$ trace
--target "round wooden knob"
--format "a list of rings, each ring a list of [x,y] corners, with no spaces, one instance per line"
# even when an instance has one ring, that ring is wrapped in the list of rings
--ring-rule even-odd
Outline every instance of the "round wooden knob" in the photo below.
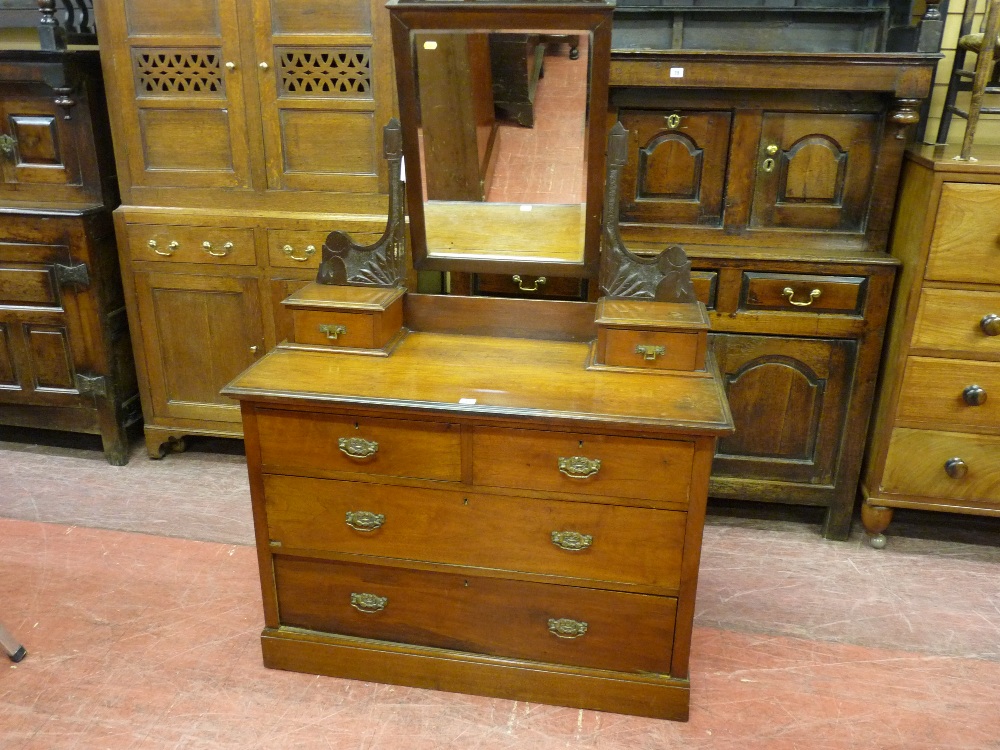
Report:
[[[994,314],[988,314],[981,319],[980,326],[984,334],[988,336],[995,336],[1000,335],[1000,315]]]
[[[979,406],[983,404],[987,401],[987,393],[981,386],[973,384],[965,388],[962,395],[965,403],[970,406]]]
[[[947,460],[944,465],[945,471],[950,478],[955,479],[960,479],[966,477],[968,470],[968,466],[961,458],[955,457]]]

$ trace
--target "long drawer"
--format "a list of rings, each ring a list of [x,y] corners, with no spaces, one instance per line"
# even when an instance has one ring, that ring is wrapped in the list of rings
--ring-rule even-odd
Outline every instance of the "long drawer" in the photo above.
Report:
[[[280,624],[332,633],[506,657],[632,672],[669,673],[676,607],[675,598],[594,590],[580,587],[513,581],[461,573],[422,571],[383,566],[321,561],[275,556],[274,565]]]
[[[129,224],[127,228],[129,250],[133,260],[223,264],[228,265],[253,265],[257,262],[252,229],[244,228]]]
[[[330,551],[475,566],[621,583],[678,589],[686,519],[685,512],[585,503],[530,499],[272,475],[264,475],[264,482],[269,538],[286,549]]]
[[[691,442],[513,429],[476,427],[473,439],[473,478],[477,485],[529,489],[636,499],[655,502],[686,503],[689,499],[694,448]]]
[[[997,324],[992,322],[1000,313],[1000,292],[991,292],[930,288],[926,288],[922,291],[913,332],[912,347],[955,354],[995,359],[1000,359],[1000,335],[994,334]]]
[[[910,357],[907,361],[899,402],[898,417],[912,424],[939,426],[944,429],[959,430],[978,428],[1000,429],[1000,363],[924,357]]]
[[[461,454],[460,427],[454,424],[387,419],[362,418],[306,412],[260,409],[258,413],[261,461],[266,471],[304,473],[317,471],[344,472],[425,479],[458,481],[461,476]]]

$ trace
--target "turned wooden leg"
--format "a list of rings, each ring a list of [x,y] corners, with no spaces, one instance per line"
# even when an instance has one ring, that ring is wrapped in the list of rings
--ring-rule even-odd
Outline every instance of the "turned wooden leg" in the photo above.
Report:
[[[870,538],[870,543],[873,548],[878,549],[884,548],[886,544],[886,538],[882,532],[886,529],[891,522],[894,509],[882,506],[872,505],[866,499],[861,508],[861,516],[864,527]]]

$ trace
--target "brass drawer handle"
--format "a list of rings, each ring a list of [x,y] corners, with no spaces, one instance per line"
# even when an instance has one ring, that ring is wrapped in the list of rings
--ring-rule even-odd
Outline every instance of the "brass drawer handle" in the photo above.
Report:
[[[569,551],[579,551],[589,548],[592,544],[593,540],[593,536],[573,531],[553,531],[551,534],[551,540],[553,544],[561,549]]]
[[[320,324],[318,327],[320,332],[326,335],[329,340],[336,340],[341,336],[347,334],[346,326],[334,324]]]
[[[379,596],[371,593],[351,593],[350,598],[351,606],[363,613],[376,613],[386,608],[388,602],[388,598]]]
[[[520,291],[529,292],[538,291],[540,287],[546,285],[546,277],[537,277],[532,286],[526,286],[520,275],[516,274],[512,276],[512,281],[517,284]]]
[[[360,532],[369,532],[374,531],[381,527],[385,521],[385,515],[366,511],[348,511],[346,514],[346,524],[353,529]]]
[[[944,465],[945,472],[951,479],[962,479],[967,475],[968,467],[962,458],[954,457],[947,460]]]
[[[791,287],[785,287],[783,290],[782,295],[786,297],[791,305],[799,307],[805,307],[809,306],[817,299],[821,296],[821,290],[817,288],[810,290],[808,301],[796,301],[793,299],[795,292]]]
[[[166,251],[162,251],[158,249],[158,242],[154,239],[150,239],[147,244],[149,248],[153,250],[156,254],[167,257],[172,256],[179,247],[179,242],[173,240],[169,243]]]
[[[8,134],[2,134],[0,137],[0,152],[9,157],[13,157],[17,143],[16,139]]]
[[[586,634],[588,627],[588,623],[567,618],[548,619],[548,629],[550,633],[560,638],[569,639],[573,639],[578,638]]]
[[[665,354],[665,346],[643,345],[641,344],[636,346],[635,353],[641,355],[645,361],[655,361],[656,358]]]
[[[341,452],[352,458],[367,458],[373,456],[379,450],[379,445],[376,441],[371,441],[358,437],[352,437],[350,438],[339,438],[338,442],[338,446]]]
[[[210,241],[204,241],[202,244],[203,249],[210,255],[214,257],[225,257],[234,248],[234,244],[231,242],[226,242],[222,247],[222,252],[214,252],[213,245]]]
[[[597,474],[601,466],[601,459],[591,459],[580,456],[575,456],[571,457],[558,457],[558,467],[559,471],[572,478],[587,478]]]
[[[986,403],[987,399],[987,392],[981,386],[973,384],[966,387],[963,391],[962,396],[965,403],[970,406],[980,406]]]
[[[283,246],[282,251],[286,256],[295,261],[300,262],[307,262],[311,256],[315,254],[316,250],[315,245],[307,245],[301,256],[295,254],[296,250],[292,245],[288,244]]]
[[[995,336],[1000,335],[1000,315],[994,314],[988,314],[981,319],[980,324],[981,329],[986,336]]]

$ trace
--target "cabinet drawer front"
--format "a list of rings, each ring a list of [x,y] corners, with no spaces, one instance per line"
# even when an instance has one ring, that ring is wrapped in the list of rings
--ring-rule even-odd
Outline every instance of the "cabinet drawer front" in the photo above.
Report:
[[[700,301],[705,304],[706,308],[710,310],[715,308],[715,304],[718,285],[718,271],[712,270],[691,270],[691,281],[696,298]]]
[[[687,515],[683,512],[572,502],[539,500],[273,475],[264,475],[269,538],[286,549],[330,551],[492,568],[677,589]]]
[[[294,341],[300,344],[323,345],[345,348],[371,348],[376,346],[374,316],[366,313],[350,313],[339,311],[294,310],[292,314],[294,335]]]
[[[996,437],[952,432],[906,429],[895,429],[891,437],[881,490],[888,493],[979,502],[1000,507],[1000,437]],[[957,458],[964,464],[964,471],[952,469],[955,476],[950,476],[945,464]]]
[[[473,480],[478,485],[520,488],[640,499],[650,501],[685,503],[689,500],[694,449],[692,443],[687,442],[509,429],[476,428],[473,439]],[[561,461],[566,471],[559,470]]]
[[[907,362],[900,394],[898,412],[899,419],[917,423],[931,424],[948,429],[962,429],[977,428],[1000,429],[1000,363],[918,357],[910,357]]]
[[[1000,293],[925,288],[921,295],[912,340],[912,347],[939,351],[960,353],[969,356],[1000,359],[1000,335],[988,335],[987,331],[992,331],[997,327],[989,316],[1000,317]]]
[[[193,263],[213,263],[235,265],[255,265],[256,261],[252,229],[224,227],[202,227],[155,225],[129,225],[127,229],[130,254],[133,260],[148,261],[167,261]]]
[[[704,367],[705,346],[698,346],[702,338],[699,334],[621,329],[606,329],[605,364],[612,366],[634,367],[650,369],[694,370]],[[655,348],[662,347],[662,354]]]
[[[460,428],[456,425],[428,422],[410,422],[402,420],[361,418],[315,413],[261,409],[257,416],[262,464],[266,467],[285,470],[346,472],[439,480],[459,481],[461,474]]]
[[[740,310],[775,310],[791,312],[853,314],[861,314],[864,302],[865,277],[819,276],[746,272],[743,277],[740,299]]]
[[[355,243],[366,245],[376,242],[381,236],[382,231],[376,231],[372,223],[342,222],[332,222],[314,230],[280,230],[272,229],[267,231],[269,260],[270,266],[293,268],[318,269],[322,258],[322,247],[329,233],[338,229],[348,232]]]
[[[585,301],[587,297],[587,281],[579,278],[538,276],[529,272],[511,275],[499,274],[477,274],[474,278],[474,293],[478,295],[491,296],[505,296]]]
[[[674,598],[594,590],[578,587],[514,581],[463,574],[423,571],[378,566],[277,557],[273,558],[280,620],[283,625],[367,638],[545,662],[635,672],[669,673],[676,606]],[[577,637],[560,637],[550,632],[550,621],[570,620],[586,631]],[[565,635],[574,633],[570,622],[563,622]]]
[[[940,202],[925,273],[927,279],[1000,284],[1000,185],[947,183],[942,186]]]

